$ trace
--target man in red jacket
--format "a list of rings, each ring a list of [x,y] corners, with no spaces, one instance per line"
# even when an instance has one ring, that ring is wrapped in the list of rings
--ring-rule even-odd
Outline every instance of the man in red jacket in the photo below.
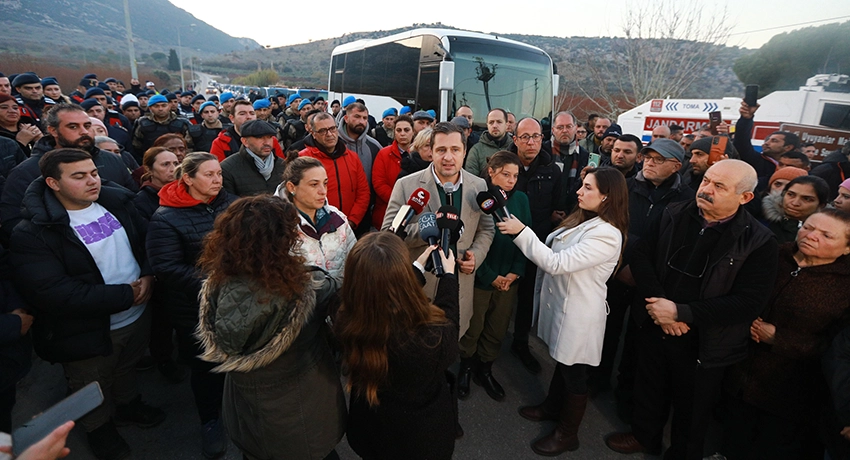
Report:
[[[352,227],[356,229],[358,235],[368,231],[369,222],[362,222],[370,203],[370,188],[363,167],[357,154],[347,149],[344,142],[339,139],[336,123],[331,115],[325,112],[316,114],[311,123],[312,132],[305,140],[306,149],[299,151],[299,156],[309,156],[320,160],[325,168],[328,176],[327,193],[328,202],[346,215]]]

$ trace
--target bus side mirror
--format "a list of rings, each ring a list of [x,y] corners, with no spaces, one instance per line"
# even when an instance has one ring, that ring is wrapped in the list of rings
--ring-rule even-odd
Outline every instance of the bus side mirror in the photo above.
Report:
[[[557,74],[553,74],[552,78],[553,80],[553,96],[557,96],[559,92],[559,84],[560,76]]]
[[[444,91],[453,91],[454,89],[455,63],[451,61],[440,61],[439,78],[439,90]]]

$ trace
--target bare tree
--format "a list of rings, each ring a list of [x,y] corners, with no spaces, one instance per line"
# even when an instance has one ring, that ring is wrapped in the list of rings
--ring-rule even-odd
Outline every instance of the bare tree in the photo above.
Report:
[[[725,8],[715,8],[714,3],[700,4],[667,0],[649,0],[630,4],[622,29],[623,38],[615,38],[609,55],[590,49],[580,50],[584,65],[566,67],[581,94],[593,101],[600,111],[614,117],[623,111],[652,99],[680,97],[703,71],[716,65],[715,60],[727,41],[732,27]]]

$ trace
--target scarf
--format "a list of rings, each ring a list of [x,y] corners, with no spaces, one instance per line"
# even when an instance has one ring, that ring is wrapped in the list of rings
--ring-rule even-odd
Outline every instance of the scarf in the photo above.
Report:
[[[260,173],[266,181],[270,178],[274,167],[274,155],[273,153],[269,155],[264,159],[261,158],[248,149],[245,149],[249,156],[253,158],[255,165]]]

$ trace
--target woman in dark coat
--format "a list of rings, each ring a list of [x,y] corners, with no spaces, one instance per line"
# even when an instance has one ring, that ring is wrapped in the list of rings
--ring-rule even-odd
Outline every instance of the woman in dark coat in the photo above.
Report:
[[[142,168],[144,172],[141,177],[141,185],[134,202],[139,213],[148,222],[160,205],[159,191],[162,187],[175,180],[174,174],[176,169],[180,164],[175,154],[163,147],[152,147],[143,155]]]
[[[459,286],[454,271],[454,256],[440,254],[446,274],[440,278],[433,305],[420,287],[424,281],[421,270],[435,246],[429,247],[413,267],[410,263],[406,247],[401,239],[388,232],[368,233],[354,246],[346,262],[341,308],[336,320],[335,330],[343,349],[344,365],[349,374],[348,387],[351,393],[347,434],[349,444],[356,453],[365,459],[451,459],[457,430],[457,410],[453,379],[446,369],[458,359]],[[381,280],[381,285],[376,287],[375,280]]]
[[[343,436],[346,408],[340,378],[329,347],[324,324],[328,314],[328,299],[336,293],[339,283],[320,268],[304,266],[305,259],[293,251],[300,239],[297,227],[300,220],[296,209],[290,202],[268,195],[241,199],[233,203],[217,221],[207,240],[199,263],[208,277],[202,290],[201,317],[198,334],[205,350],[200,359],[219,364],[212,372],[226,372],[222,415],[231,438],[248,460],[299,459],[339,459],[334,449]]]
[[[209,459],[221,455],[226,449],[226,439],[219,418],[224,379],[224,375],[209,373],[214,366],[197,358],[202,352],[194,336],[198,321],[199,303],[198,298],[203,278],[196,265],[202,246],[202,240],[212,229],[215,218],[236,199],[222,188],[221,168],[215,156],[207,153],[193,153],[186,156],[175,174],[179,179],[164,186],[159,192],[160,206],[150,219],[146,244],[149,262],[156,275],[166,310],[171,317],[176,333],[179,356],[189,363],[191,371],[191,385],[202,426],[202,451]]]
[[[797,236],[797,242],[781,246],[777,279],[771,298],[761,317],[752,323],[751,332],[754,345],[747,360],[731,368],[727,387],[732,397],[725,422],[724,448],[721,452],[729,459],[785,459],[823,458],[823,447],[818,443],[816,430],[820,410],[826,402],[827,388],[821,369],[821,357],[837,333],[850,322],[850,299],[847,295],[847,282],[850,272],[850,214],[834,209],[825,209],[812,214],[803,224]]]

